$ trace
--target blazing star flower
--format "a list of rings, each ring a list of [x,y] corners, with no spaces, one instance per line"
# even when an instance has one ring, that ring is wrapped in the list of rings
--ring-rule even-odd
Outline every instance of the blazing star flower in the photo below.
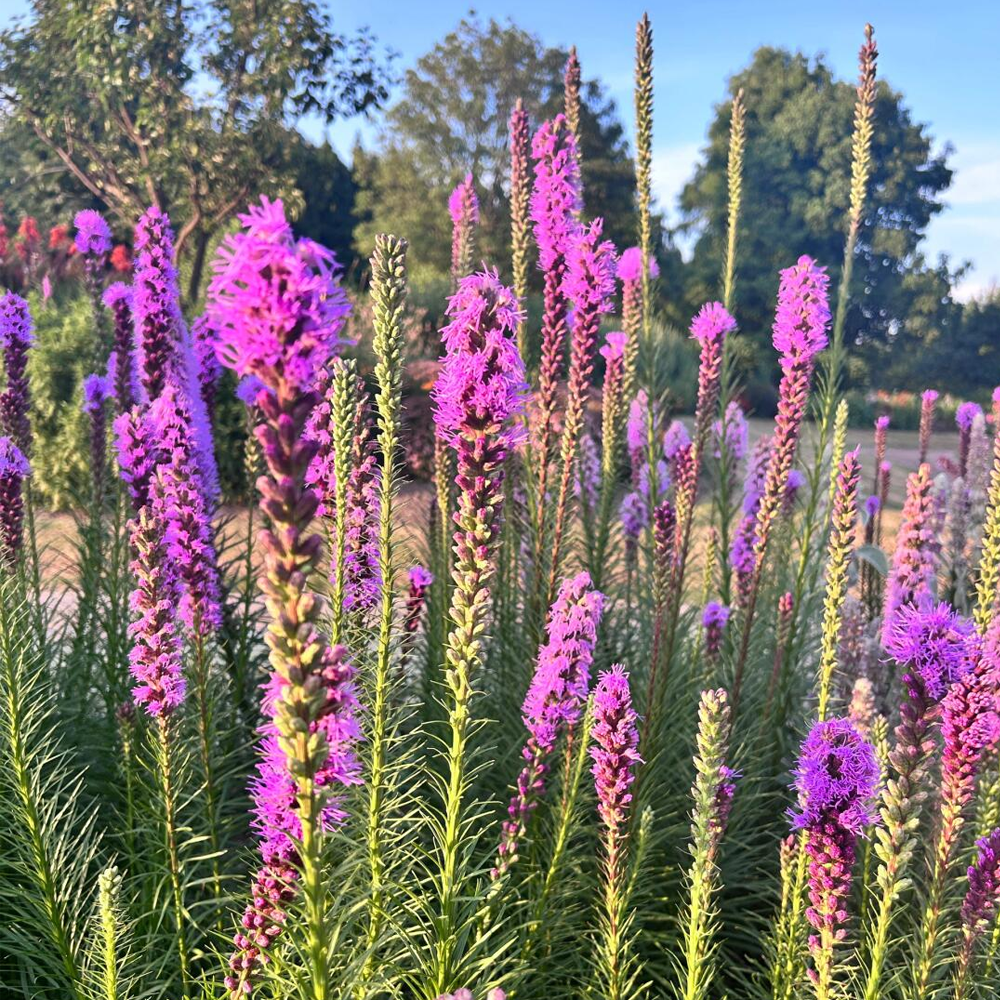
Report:
[[[308,239],[294,240],[280,199],[272,202],[265,197],[239,218],[245,230],[227,238],[220,249],[210,287],[208,316],[217,333],[217,352],[222,363],[234,369],[239,376],[256,375],[272,391],[285,384],[293,392],[311,389],[324,362],[345,343],[341,333],[351,306],[335,279],[339,268],[331,251]]]
[[[11,438],[3,435],[0,439],[0,558],[11,566],[15,561],[23,545],[23,520],[24,512],[22,491],[23,481],[30,473],[30,465],[28,460]]]
[[[638,752],[637,716],[633,708],[628,676],[621,665],[613,665],[611,669],[602,673],[594,693],[594,722],[592,733],[594,744],[589,751],[594,762],[592,769],[595,781],[599,813],[607,834],[615,838],[624,832],[632,800],[630,789],[635,778],[634,769],[642,760]],[[608,859],[614,865],[614,858]]]
[[[517,442],[522,432],[509,421],[520,410],[525,389],[523,364],[509,333],[515,330],[520,316],[520,306],[510,290],[503,286],[495,272],[486,272],[464,278],[449,304],[450,324],[441,331],[447,354],[433,392],[436,426],[447,441],[457,447],[460,441],[474,442],[486,431],[498,432],[497,444],[507,453]]]
[[[875,495],[869,495],[864,502],[864,507],[867,519],[870,521],[875,518],[881,508],[881,502],[879,497]]]
[[[866,741],[847,719],[830,719],[815,724],[801,747],[795,782],[798,793],[799,812],[792,812],[793,828],[805,830],[807,853],[809,857],[809,907],[805,916],[817,932],[809,937],[809,948],[814,964],[811,974],[820,985],[820,995],[826,996],[832,976],[834,947],[845,935],[843,925],[847,917],[845,907],[850,895],[852,874],[856,856],[856,837],[874,822],[872,803],[880,782],[880,768],[874,747]]]
[[[668,427],[663,436],[663,451],[665,458],[669,461],[674,460],[680,451],[691,444],[690,435],[684,423],[680,420],[674,419]]]
[[[82,210],[75,215],[74,226],[77,231],[74,241],[76,249],[81,254],[103,255],[111,251],[112,241],[111,231],[107,223],[99,213],[93,210]]]
[[[565,259],[570,249],[577,226],[576,219],[582,207],[579,167],[576,139],[568,127],[564,116],[560,114],[540,127],[532,141],[532,156],[535,161],[535,182],[530,204],[531,217],[535,227],[535,235],[539,250],[539,264],[546,272],[558,267],[559,261]]]
[[[933,487],[929,466],[924,464],[907,478],[907,491],[887,585],[883,618],[883,634],[887,635],[895,615],[902,606],[911,603],[922,606],[932,599],[936,578],[937,536],[938,532]]]
[[[6,377],[6,387],[0,395],[0,428],[4,434],[10,436],[25,455],[30,455],[32,440],[29,416],[30,406],[30,388],[27,373],[28,350],[34,342],[33,325],[27,301],[11,292],[0,297],[0,348],[3,352]]]
[[[236,392],[237,398],[247,406],[256,405],[261,393],[266,393],[270,391],[267,387],[257,376],[249,375],[239,381],[236,388]]]
[[[521,754],[527,762],[518,779],[518,791],[511,799],[494,870],[494,878],[505,872],[516,858],[518,845],[524,835],[528,817],[544,790],[544,781],[548,768],[546,761],[554,749],[559,735],[577,725],[586,701],[597,631],[603,608],[604,596],[592,588],[589,574],[582,572],[574,578],[564,581],[549,616],[546,642],[540,647],[535,672],[522,707],[522,717],[529,736]]]
[[[712,426],[712,432],[717,442],[714,452],[715,459],[722,459],[722,444],[724,440],[728,457],[733,462],[739,462],[747,455],[749,444],[749,429],[746,417],[739,403],[734,400],[727,405],[723,418],[714,422]]]
[[[702,624],[705,630],[706,654],[711,660],[720,653],[724,631],[730,616],[730,609],[726,606],[714,601],[707,604],[702,614]]]
[[[736,322],[720,302],[711,302],[704,305],[691,322],[690,336],[700,344],[699,376],[695,423],[695,438],[698,443],[698,462],[708,435],[714,415],[718,408],[723,346],[726,336],[736,330]]]
[[[588,432],[581,437],[575,491],[585,510],[595,511],[601,485],[601,458],[593,438]]]
[[[630,404],[626,430],[626,442],[634,474],[636,474],[647,444],[647,430],[649,418],[649,410],[648,397],[644,389],[640,389]]]
[[[885,650],[911,674],[916,674],[921,679],[926,696],[935,702],[940,701],[951,686],[963,678],[973,667],[979,654],[979,643],[973,622],[963,618],[944,602],[926,610],[910,605],[899,608],[884,636]]]
[[[416,632],[425,603],[428,590],[433,585],[434,577],[430,571],[420,564],[416,564],[408,570],[408,578],[410,587],[404,617],[404,629],[410,635]]]
[[[133,690],[134,702],[155,718],[167,716],[183,702],[186,688],[182,665],[181,646],[174,619],[174,612],[178,597],[178,581],[174,567],[168,555],[167,528],[160,505],[151,504],[143,507],[130,523],[131,569],[136,584],[129,599],[133,618],[128,630],[132,644],[129,655],[130,670],[138,684]],[[154,478],[152,490],[155,495],[157,486]]]
[[[978,403],[971,401],[967,401],[960,404],[957,409],[955,416],[956,424],[960,431],[966,432],[970,431],[973,423],[976,416],[982,415],[982,408]]]
[[[641,282],[642,274],[642,251],[640,247],[630,247],[623,251],[619,260],[617,268],[617,278],[624,283]],[[651,256],[649,262],[649,277],[654,279],[659,276],[659,268],[655,259]]]
[[[874,748],[862,738],[848,720],[835,718],[815,724],[801,746],[795,783],[799,798],[799,811],[791,813],[795,829],[809,829],[831,819],[844,829],[856,835],[873,822],[872,802],[878,786],[880,771]]]
[[[968,936],[978,937],[988,928],[1000,905],[1000,827],[977,841],[977,858],[967,869],[968,886],[961,910],[963,929]]]
[[[449,196],[448,209],[453,225],[452,248],[452,278],[455,283],[469,271],[472,261],[475,228],[479,220],[479,204],[473,182],[473,176],[470,172]]]

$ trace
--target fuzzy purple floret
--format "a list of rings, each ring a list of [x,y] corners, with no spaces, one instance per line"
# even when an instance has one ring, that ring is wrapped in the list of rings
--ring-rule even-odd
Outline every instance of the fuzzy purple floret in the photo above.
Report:
[[[566,123],[565,117],[560,114],[540,127],[532,142],[532,156],[535,161],[535,182],[530,201],[530,212],[539,249],[539,262],[542,269],[548,271],[568,253],[577,225],[576,218],[582,207],[579,167],[576,140]]]
[[[454,445],[460,437],[475,438],[484,433],[496,433],[497,441],[506,449],[513,447],[524,433],[509,420],[522,409],[525,390],[524,367],[513,336],[522,313],[517,298],[510,289],[501,284],[496,272],[487,271],[465,277],[449,301],[448,314],[451,321],[441,332],[446,353],[433,393],[436,427],[443,438]]]
[[[594,722],[592,733],[594,744],[589,751],[593,760],[592,773],[595,779],[599,815],[608,831],[618,832],[627,821],[632,798],[631,787],[635,779],[634,769],[642,760],[638,751],[638,718],[633,708],[628,676],[621,665],[616,664],[608,671],[602,673],[594,692]]]
[[[107,400],[113,396],[113,388],[111,380],[107,377],[97,374],[91,374],[85,377],[83,384],[83,399],[82,408],[83,412],[90,414],[97,412],[103,407]]]
[[[244,230],[227,238],[220,249],[209,291],[208,316],[217,333],[219,359],[240,376],[255,375],[272,390],[281,385],[305,392],[312,388],[322,367],[345,343],[341,333],[351,308],[345,294],[335,280],[339,267],[332,252],[309,239],[294,239],[281,202],[264,199],[240,217]]]
[[[1000,905],[1000,827],[977,841],[977,858],[967,869],[968,886],[961,910],[962,923],[968,934],[977,936],[987,929]]]
[[[874,747],[861,736],[849,720],[836,718],[816,723],[802,744],[795,775],[800,811],[792,813],[794,828],[810,828],[831,820],[856,835],[873,822],[872,804],[880,778],[880,770]]]
[[[773,328],[773,345],[781,356],[780,365],[785,372],[798,360],[810,361],[827,346],[826,328],[830,320],[827,294],[829,279],[824,268],[818,266],[810,257],[802,255],[794,266],[781,271],[778,300]]]
[[[623,251],[618,262],[617,271],[617,278],[623,282],[640,282],[642,275],[642,250],[638,247],[630,247]],[[654,257],[650,256],[649,263],[649,275],[652,280],[659,276],[659,267]]]
[[[93,210],[87,210],[78,211],[74,219],[74,226],[77,230],[74,240],[77,251],[82,254],[102,255],[108,253],[112,246],[112,236],[110,228],[101,214]]]
[[[910,604],[900,607],[887,627],[884,637],[885,650],[909,672],[917,674],[922,679],[925,694],[933,701],[940,701],[950,687],[972,669],[979,654],[979,640],[973,622],[963,618],[944,602],[924,611]]]

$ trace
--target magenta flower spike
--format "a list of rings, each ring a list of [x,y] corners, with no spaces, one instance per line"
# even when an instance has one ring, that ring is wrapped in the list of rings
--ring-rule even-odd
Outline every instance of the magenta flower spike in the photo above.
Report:
[[[98,511],[103,500],[107,461],[107,401],[113,397],[112,382],[107,377],[92,373],[84,379],[82,411],[90,418],[90,433],[91,469],[94,490],[93,495],[95,507]]]
[[[216,331],[218,358],[241,377],[254,376],[263,383],[254,400],[262,418],[256,430],[267,471],[258,482],[262,511],[272,528],[262,533],[265,572],[260,583],[271,618],[267,632],[272,672],[263,706],[266,716],[262,757],[252,789],[264,863],[254,886],[276,877],[279,898],[291,884],[285,872],[296,867],[309,892],[321,892],[323,876],[318,837],[342,818],[337,789],[360,780],[354,745],[360,734],[352,668],[342,647],[332,648],[320,632],[322,602],[307,587],[320,559],[320,536],[310,529],[318,501],[304,476],[319,444],[304,433],[317,399],[318,376],[343,343],[342,329],[350,307],[335,279],[338,268],[332,253],[312,241],[294,238],[281,202],[264,199],[239,218],[244,229],[222,243],[209,291],[208,319]],[[254,971],[282,925],[255,899],[247,908],[225,984],[235,998],[251,991]],[[325,929],[310,919],[310,933],[322,939]],[[293,735],[308,731],[307,742]]]
[[[113,378],[118,414],[126,413],[138,399],[133,336],[132,294],[130,288],[122,282],[115,282],[105,290],[102,299],[104,304],[113,314]],[[109,370],[112,366],[112,361],[109,357]]]
[[[564,581],[549,614],[546,641],[539,650],[534,675],[522,707],[522,718],[529,735],[521,754],[526,763],[518,778],[516,794],[511,798],[493,873],[493,879],[503,875],[517,859],[518,847],[526,832],[528,819],[543,794],[548,759],[562,733],[573,730],[579,721],[589,693],[590,673],[598,628],[603,610],[604,596],[592,588],[590,575],[582,571],[574,578]]]
[[[967,869],[968,885],[961,909],[961,917],[963,940],[957,963],[955,997],[959,1000],[963,1000],[976,944],[996,919],[1000,903],[1000,827],[977,841],[977,851],[975,861]]]
[[[434,581],[434,575],[422,565],[416,564],[408,570],[409,589],[404,616],[404,630],[411,641],[418,629],[427,598],[428,592]]]
[[[168,374],[176,364],[175,354],[183,321],[180,312],[176,270],[174,264],[174,236],[167,215],[157,206],[151,206],[141,217],[135,231],[135,256],[132,298],[136,340],[135,347],[141,384],[149,401],[155,399],[163,390]]]
[[[702,622],[705,634],[705,649],[706,657],[711,661],[715,661],[720,653],[726,625],[730,616],[730,608],[717,602],[709,602],[703,611]]]
[[[129,600],[133,619],[129,626],[129,636],[132,643],[129,655],[130,670],[138,685],[132,690],[135,703],[154,718],[165,718],[184,701],[186,685],[183,673],[180,638],[175,625],[175,610],[179,596],[178,578],[168,554],[167,525],[162,512],[162,496],[158,482],[154,479],[151,488],[153,501],[142,508],[130,523],[131,569],[136,583]]]
[[[874,747],[863,738],[848,720],[835,718],[815,724],[801,747],[796,775],[799,811],[792,813],[793,828],[804,830],[809,861],[809,907],[805,916],[816,932],[809,939],[809,950],[813,960],[810,975],[816,985],[817,997],[828,998],[834,973],[834,948],[846,935],[847,905],[850,895],[857,836],[874,822],[873,801],[880,781],[880,770]]]
[[[976,418],[983,415],[982,408],[976,403],[969,400],[959,405],[956,411],[956,422],[959,432],[959,475],[965,479],[968,469],[969,448],[973,424]]]
[[[933,389],[923,391],[921,398],[921,408],[919,430],[919,465],[927,461],[929,447],[933,426],[934,412],[939,393]]]
[[[23,546],[23,520],[24,516],[23,481],[30,473],[30,463],[15,443],[9,436],[1,436],[0,441],[0,560],[10,568],[15,564]]]
[[[93,210],[86,209],[77,213],[74,219],[74,226],[77,230],[74,241],[77,252],[84,255],[92,255],[100,257],[110,252],[112,245],[112,236],[110,228],[101,214]]]
[[[0,430],[14,441],[25,456],[30,458],[32,445],[30,418],[30,389],[27,371],[28,350],[34,343],[33,325],[27,301],[11,292],[0,297],[0,348],[3,354],[6,385],[0,396]]]
[[[567,261],[578,227],[577,217],[582,206],[579,167],[576,141],[562,114],[543,124],[532,139],[535,181],[530,201],[530,213],[539,250],[539,263],[544,275],[543,309],[538,393],[539,423],[537,434],[539,481],[539,524],[543,519],[554,417],[557,404],[557,387],[563,371],[564,349],[568,331],[568,301],[566,289]]]
[[[222,368],[217,356],[215,332],[206,316],[201,316],[192,324],[191,331],[194,354],[196,361],[200,394],[206,413],[207,418],[210,423],[214,415]]]

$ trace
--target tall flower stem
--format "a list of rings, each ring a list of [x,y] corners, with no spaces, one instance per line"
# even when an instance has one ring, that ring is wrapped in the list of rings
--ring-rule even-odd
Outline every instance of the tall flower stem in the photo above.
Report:
[[[642,336],[644,345],[649,345],[651,314],[651,286],[650,263],[652,258],[651,177],[653,122],[653,34],[649,16],[645,13],[637,25],[636,36],[635,82],[636,152],[636,180],[639,215],[639,244],[642,255],[641,287],[642,291]],[[632,378],[626,374],[626,385],[630,384]]]
[[[382,581],[375,666],[371,690],[367,819],[367,846],[371,885],[369,909],[368,945],[373,949],[377,943],[384,919],[384,808],[390,669],[393,647],[393,581],[394,565],[393,519],[397,474],[402,365],[402,315],[406,292],[406,241],[387,234],[378,234],[371,262],[372,273],[371,294],[373,311],[377,417],[379,450],[382,456],[378,539],[380,576]]]
[[[513,340],[521,310],[514,294],[489,272],[464,278],[449,304],[450,325],[442,331],[447,353],[435,390],[437,431],[457,452],[459,500],[454,533],[455,567],[450,617],[453,624],[445,649],[448,722],[443,810],[438,838],[440,859],[439,902],[431,983],[435,995],[451,990],[458,965],[458,904],[465,876],[461,855],[462,828],[468,769],[468,743],[473,678],[482,660],[482,639],[504,506],[503,486],[505,461],[518,433],[512,421],[519,415],[524,368]]]
[[[529,121],[522,99],[518,97],[509,122],[511,239],[511,250],[513,289],[519,301],[524,302],[527,294],[528,281],[530,238],[530,207],[531,185]],[[518,325],[517,339],[519,353],[527,365],[528,360],[527,325],[523,316]]]
[[[171,906],[174,923],[175,946],[178,956],[183,997],[189,997],[191,985],[188,949],[186,941],[186,913],[177,835],[177,792],[174,768],[175,749],[173,728],[168,715],[160,715],[156,722],[156,751],[164,817],[164,845],[167,861],[171,892]]]
[[[723,306],[731,313],[735,286],[739,219],[741,210],[742,194],[743,163],[745,147],[746,113],[743,89],[739,88],[732,101],[727,169],[728,211],[726,252],[723,270]]]

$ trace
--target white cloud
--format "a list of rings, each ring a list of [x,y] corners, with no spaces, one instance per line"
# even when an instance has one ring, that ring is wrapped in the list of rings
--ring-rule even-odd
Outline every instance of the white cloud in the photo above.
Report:
[[[1000,204],[1000,143],[993,141],[972,141],[967,143],[958,143],[951,161],[955,173],[952,186],[943,196],[950,205],[969,205]]]

